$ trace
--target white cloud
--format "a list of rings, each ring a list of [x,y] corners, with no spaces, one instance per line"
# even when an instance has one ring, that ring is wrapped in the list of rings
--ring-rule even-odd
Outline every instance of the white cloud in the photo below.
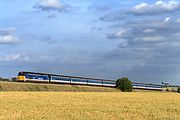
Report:
[[[153,29],[146,29],[142,32],[147,33],[152,33],[156,31]]]
[[[39,6],[42,6],[40,7],[47,9],[45,8],[49,9],[47,8],[59,9],[61,6],[62,8],[62,6],[58,0],[42,0],[39,2]]]
[[[144,42],[142,41],[147,42],[161,42],[166,40],[166,38],[162,36],[143,36],[145,37],[141,36],[143,37],[139,37],[133,38],[134,43],[135,42]]]
[[[114,38],[123,38],[123,36],[125,36],[128,31],[127,29],[122,29],[117,32],[116,33],[108,34],[108,38],[111,38],[109,39]]]
[[[41,0],[38,2],[37,3],[35,7],[42,10],[46,11],[55,10],[60,12],[61,11],[65,11],[69,10],[70,6],[68,5],[63,4],[58,0]]]
[[[143,37],[142,40],[144,41],[148,41],[146,42],[150,41],[154,41],[157,42],[158,41],[162,41],[166,39],[162,36],[146,36],[148,37]]]
[[[121,37],[128,31],[124,29],[119,31],[114,35],[117,37]]]
[[[179,7],[179,3],[175,1],[171,1],[165,2],[161,1],[157,1],[154,6],[152,4],[152,7],[160,7],[160,9],[168,10],[172,10],[178,8]]]
[[[150,6],[146,3],[141,3],[137,5],[134,7],[135,12],[136,11],[143,9],[146,9]]]
[[[166,18],[165,18],[164,22],[169,22],[170,20],[170,18],[168,17]]]
[[[130,12],[134,14],[140,15],[149,14],[156,14],[170,12],[176,11],[180,10],[180,3],[176,1],[167,1],[169,2],[161,1],[161,0],[154,3],[155,4],[141,3],[137,5],[133,8],[132,8]]]
[[[15,28],[0,28],[0,44],[10,44],[18,42],[18,38],[16,36],[12,34],[15,30]]]
[[[23,54],[7,54],[9,55],[0,56],[0,61],[2,62],[6,62],[19,61],[28,61],[29,59],[29,57],[27,55]]]
[[[1,36],[0,37],[0,44],[5,44],[12,43],[16,43],[18,40],[16,36],[10,35],[3,35]]]
[[[0,57],[0,61],[5,61],[3,62],[11,61],[15,61],[19,59],[20,58],[20,54],[13,54],[9,55],[6,55],[2,57]]]
[[[131,8],[123,10],[121,9],[117,11],[113,11],[109,12],[104,15],[100,17],[100,20],[105,21],[123,21],[121,20],[129,17],[127,16],[149,16],[160,15],[160,16],[164,15],[168,15],[172,16],[172,14],[178,14],[180,11],[180,1],[163,1],[159,0],[161,1],[158,1],[152,4],[146,3],[145,2],[138,4],[135,6]]]

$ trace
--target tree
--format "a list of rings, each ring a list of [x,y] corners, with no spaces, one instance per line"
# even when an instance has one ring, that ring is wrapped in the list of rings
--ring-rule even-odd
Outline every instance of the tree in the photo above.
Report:
[[[10,80],[14,82],[18,80],[17,79],[16,77],[12,77],[14,78],[10,78],[12,79]]]
[[[117,88],[123,91],[124,92],[132,92],[133,87],[132,84],[132,83],[128,78],[124,77],[125,78],[121,78],[116,81],[116,88]]]
[[[180,88],[179,86],[177,92],[180,93]]]

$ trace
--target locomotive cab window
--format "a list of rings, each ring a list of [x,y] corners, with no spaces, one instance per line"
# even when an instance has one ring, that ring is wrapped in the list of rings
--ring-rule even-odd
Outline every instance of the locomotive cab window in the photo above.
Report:
[[[20,73],[19,71],[18,76],[25,76],[25,73],[21,72]]]

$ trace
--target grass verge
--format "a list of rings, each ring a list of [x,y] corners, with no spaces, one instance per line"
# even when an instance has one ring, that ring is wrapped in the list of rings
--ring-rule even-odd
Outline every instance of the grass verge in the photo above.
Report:
[[[114,88],[104,87],[89,86],[77,85],[56,84],[50,84],[34,83],[27,83],[11,82],[0,82],[0,91],[56,91],[63,92],[67,91],[72,92],[116,92],[120,91]]]

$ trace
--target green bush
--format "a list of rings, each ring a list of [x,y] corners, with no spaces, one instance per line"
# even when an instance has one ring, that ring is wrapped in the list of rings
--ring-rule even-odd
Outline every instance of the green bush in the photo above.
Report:
[[[172,88],[171,92],[176,92],[178,91],[174,88]]]
[[[171,91],[170,88],[166,88],[165,90],[166,92],[170,92]]]
[[[124,77],[125,78],[121,78],[116,81],[116,88],[117,88],[123,91],[124,92],[132,92],[133,87],[132,84],[132,83],[128,78]]]
[[[180,92],[180,86],[177,91],[179,94]]]

